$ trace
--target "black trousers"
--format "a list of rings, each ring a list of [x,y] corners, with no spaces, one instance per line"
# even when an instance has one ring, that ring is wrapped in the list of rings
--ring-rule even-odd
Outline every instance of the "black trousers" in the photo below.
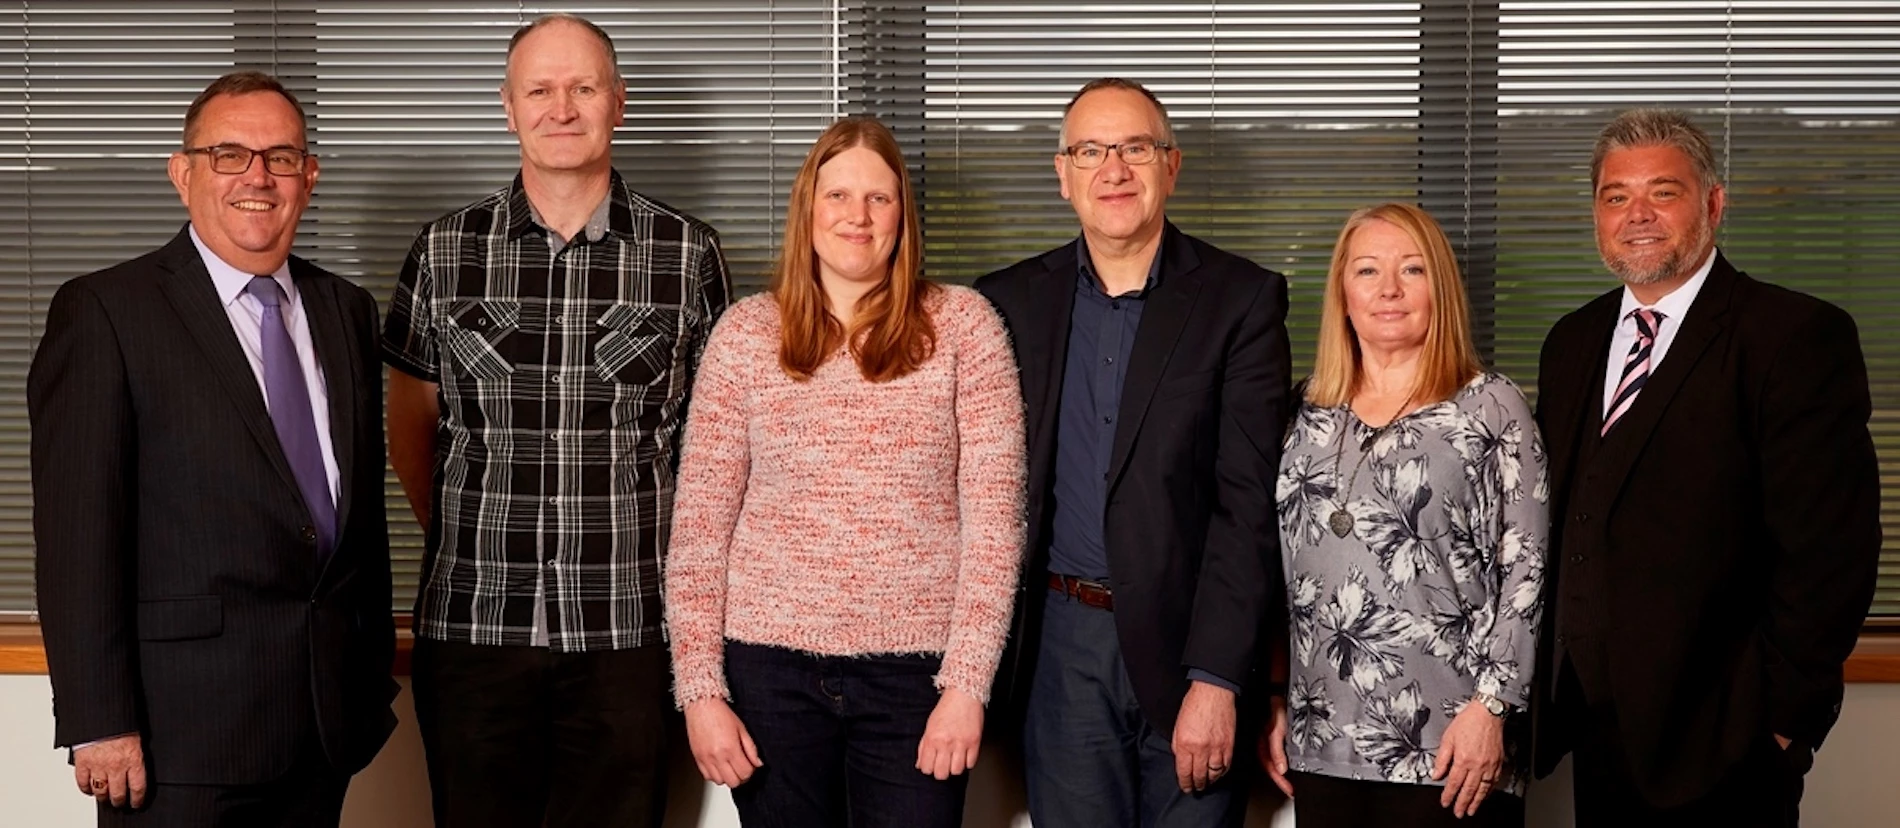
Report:
[[[331,767],[314,736],[285,775],[265,784],[236,786],[159,784],[150,785],[144,807],[136,810],[99,805],[97,824],[102,828],[338,828],[349,777]]]
[[[1692,801],[1668,808],[1650,804],[1637,788],[1620,736],[1613,705],[1588,705],[1567,659],[1559,670],[1557,706],[1572,743],[1576,828],[1670,828],[1707,825],[1728,828],[1796,828],[1806,772],[1813,760],[1808,748],[1796,743],[1784,751],[1766,729],[1743,760],[1727,770],[1713,790]],[[1684,751],[1693,758],[1697,751]]]
[[[413,688],[419,728],[424,743],[436,828],[636,828],[661,825],[665,807],[666,747],[672,712],[669,657],[663,644],[609,652],[559,653],[546,648],[487,646],[417,639],[413,655]]]
[[[1525,824],[1525,800],[1509,793],[1491,792],[1480,804],[1475,814],[1460,820],[1454,817],[1453,809],[1439,804],[1444,788],[1434,785],[1398,783],[1379,780],[1359,780],[1295,771],[1287,775],[1294,788],[1293,803],[1297,828],[1381,828],[1385,826],[1412,828],[1522,828]]]

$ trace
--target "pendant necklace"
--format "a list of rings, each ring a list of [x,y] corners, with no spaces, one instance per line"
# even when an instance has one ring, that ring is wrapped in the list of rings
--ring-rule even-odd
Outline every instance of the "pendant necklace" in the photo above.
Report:
[[[1339,494],[1338,507],[1328,516],[1328,526],[1336,536],[1343,539],[1352,532],[1355,522],[1353,515],[1347,510],[1346,505],[1355,486],[1357,477],[1372,447],[1387,430],[1397,423],[1412,399],[1412,393],[1407,396],[1391,418],[1383,425],[1372,429],[1370,434],[1361,441],[1359,457],[1351,473],[1347,488]],[[1343,451],[1351,421],[1347,418],[1341,425],[1341,431],[1335,457],[1335,470],[1334,479],[1336,480],[1343,461]],[[1351,406],[1349,401],[1346,407],[1350,413]]]

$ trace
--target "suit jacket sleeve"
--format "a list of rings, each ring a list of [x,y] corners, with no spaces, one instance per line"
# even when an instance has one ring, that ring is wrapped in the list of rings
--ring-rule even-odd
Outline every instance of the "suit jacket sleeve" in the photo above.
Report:
[[[1187,667],[1202,670],[1243,686],[1253,674],[1260,626],[1280,589],[1279,536],[1272,490],[1281,451],[1291,365],[1286,320],[1286,282],[1278,275],[1264,274],[1264,284],[1246,311],[1230,347],[1221,388],[1219,442],[1214,461],[1215,495],[1183,660]]]
[[[137,645],[131,508],[134,469],[133,418],[120,346],[99,297],[82,282],[68,282],[55,294],[28,380],[32,475],[35,491],[36,590],[49,672],[53,687],[57,746],[70,746],[139,730]]]
[[[1790,322],[1787,338],[1775,352],[1762,389],[1758,424],[1764,517],[1777,555],[1772,564],[1768,616],[1757,637],[1766,666],[1771,725],[1776,733],[1816,747],[1837,718],[1843,693],[1842,666],[1852,650],[1872,599],[1881,542],[1878,465],[1868,428],[1871,406],[1865,363],[1851,316],[1825,304],[1820,311]]]
[[[378,317],[375,300],[365,291],[352,291],[355,298],[351,334],[359,341],[363,362],[361,376],[367,378],[358,390],[360,415],[367,424],[357,439],[368,447],[359,447],[358,471],[360,479],[354,486],[355,505],[352,510],[353,535],[359,540],[364,560],[357,606],[370,647],[369,658],[370,675],[381,681],[386,703],[394,701],[401,688],[394,678],[395,630],[393,615],[393,592],[384,490],[386,450],[381,419],[384,408],[377,343]]]

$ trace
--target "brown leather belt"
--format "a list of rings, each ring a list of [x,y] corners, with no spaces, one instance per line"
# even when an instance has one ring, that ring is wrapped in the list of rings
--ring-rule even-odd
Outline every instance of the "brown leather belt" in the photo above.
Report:
[[[1050,590],[1072,598],[1086,606],[1109,611],[1113,611],[1113,595],[1109,586],[1100,582],[1054,573],[1050,573],[1048,582]]]

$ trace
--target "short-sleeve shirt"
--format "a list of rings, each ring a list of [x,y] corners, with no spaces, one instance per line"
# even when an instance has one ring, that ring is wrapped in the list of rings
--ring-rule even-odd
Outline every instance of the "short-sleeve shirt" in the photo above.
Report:
[[[419,637],[474,644],[535,644],[537,594],[546,593],[546,645],[561,653],[624,649],[660,642],[660,557],[667,543],[679,439],[694,371],[714,322],[730,301],[730,281],[715,233],[707,224],[630,190],[616,171],[609,187],[606,232],[554,244],[533,216],[521,181],[425,226],[407,257],[385,322],[383,356],[390,367],[440,386],[434,502],[414,626]]]

